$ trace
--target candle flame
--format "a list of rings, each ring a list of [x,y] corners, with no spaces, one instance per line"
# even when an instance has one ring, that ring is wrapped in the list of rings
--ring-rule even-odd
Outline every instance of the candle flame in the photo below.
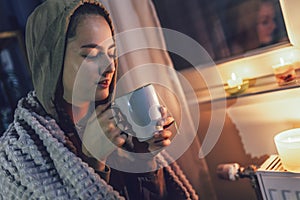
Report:
[[[280,57],[280,62],[282,66],[284,63],[284,59]]]
[[[237,80],[236,74],[234,73],[231,74],[231,79],[233,80]]]
[[[238,77],[235,73],[231,73],[231,79],[228,80],[227,83],[229,87],[239,87],[243,82],[242,78]]]

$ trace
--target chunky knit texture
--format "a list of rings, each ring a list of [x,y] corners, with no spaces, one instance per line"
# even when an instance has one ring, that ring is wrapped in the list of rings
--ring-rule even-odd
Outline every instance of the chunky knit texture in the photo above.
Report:
[[[66,147],[67,140],[64,134],[53,119],[46,116],[38,115],[36,112],[41,109],[31,92],[27,98],[20,101],[16,110],[14,122],[4,134],[0,141],[0,163],[1,168],[0,173],[0,196],[4,199],[59,199],[63,200],[68,199],[123,199],[117,192],[96,174],[92,168],[91,168]]]
[[[0,199],[50,199],[48,200],[59,199],[63,200],[70,199],[124,199],[123,197],[95,173],[95,171],[73,153],[74,147],[57,124],[55,120],[46,115],[36,98],[35,94],[31,91],[26,98],[21,99],[15,112],[14,121],[0,139]],[[157,156],[157,163],[163,166],[169,180],[177,191],[179,199],[198,199],[195,192],[176,163],[169,166],[167,162],[170,159],[166,153]]]

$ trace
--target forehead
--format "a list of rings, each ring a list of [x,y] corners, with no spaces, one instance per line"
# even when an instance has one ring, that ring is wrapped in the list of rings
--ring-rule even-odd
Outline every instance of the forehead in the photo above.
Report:
[[[275,15],[275,13],[274,6],[270,3],[263,3],[260,8],[259,12],[259,16],[271,16]]]
[[[91,42],[99,44],[100,43],[113,43],[112,34],[111,28],[105,18],[101,15],[89,14],[90,15],[85,15],[81,16],[78,24],[76,30],[76,35],[75,40],[76,40],[80,43],[91,43]]]

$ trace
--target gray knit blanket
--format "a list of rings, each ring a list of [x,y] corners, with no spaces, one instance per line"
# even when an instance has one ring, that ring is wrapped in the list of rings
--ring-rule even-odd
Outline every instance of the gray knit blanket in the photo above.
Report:
[[[55,120],[46,115],[38,114],[43,112],[41,107],[37,100],[34,92],[30,92],[27,97],[20,100],[15,111],[14,120],[7,130],[0,139],[0,199],[27,199],[60,199],[62,200],[73,199],[124,199],[91,168],[77,156],[68,147],[68,140],[57,124]],[[158,164],[164,166],[171,177],[184,193],[187,199],[197,199],[195,192],[183,174],[178,165],[167,166],[168,159],[168,155],[164,154],[157,157]]]

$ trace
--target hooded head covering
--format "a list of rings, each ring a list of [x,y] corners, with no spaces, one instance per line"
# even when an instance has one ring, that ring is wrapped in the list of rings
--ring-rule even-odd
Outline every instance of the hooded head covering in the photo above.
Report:
[[[48,0],[35,9],[33,13],[29,16],[26,27],[26,45],[29,62],[29,65],[32,77],[33,85],[38,99],[47,113],[57,119],[57,113],[54,104],[55,95],[57,87],[61,82],[60,80],[64,62],[64,55],[66,47],[67,32],[71,16],[77,8],[85,3],[95,4],[102,8],[107,13],[107,12],[100,2],[96,0]],[[106,14],[110,25],[112,27],[111,19]],[[116,81],[112,81],[111,90],[114,86]]]

